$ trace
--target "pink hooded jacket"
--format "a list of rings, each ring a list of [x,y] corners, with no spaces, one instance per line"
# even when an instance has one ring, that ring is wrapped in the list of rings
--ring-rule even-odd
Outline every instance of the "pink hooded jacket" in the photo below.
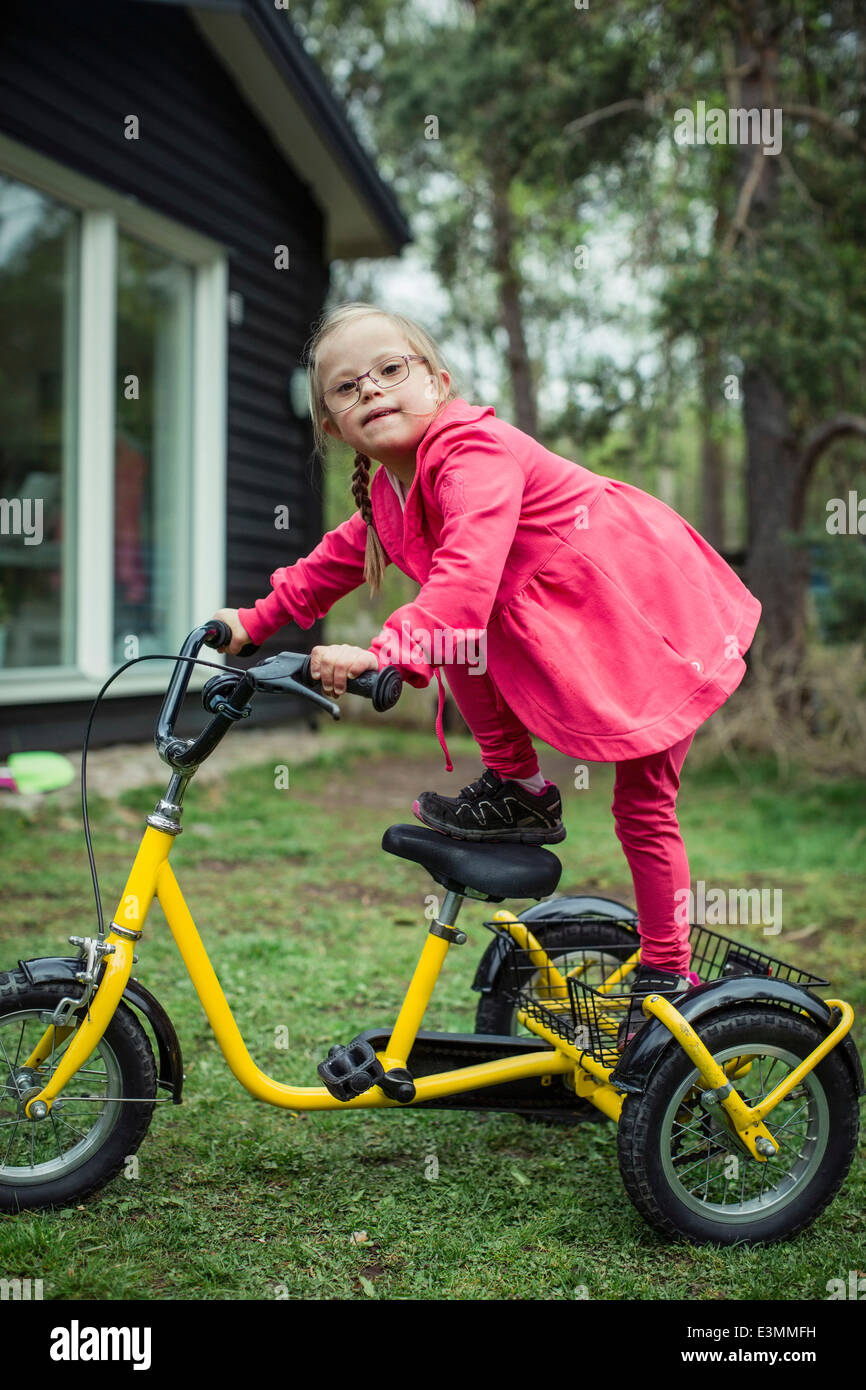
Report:
[[[451,769],[441,725],[443,695],[440,668],[455,660],[481,666],[479,637],[486,642],[486,673],[527,730],[570,757],[607,762],[643,756],[669,748],[705,721],[739,685],[747,668],[743,660],[759,621],[761,605],[723,559],[679,514],[643,490],[590,471],[545,449],[535,439],[495,416],[495,410],[455,398],[440,409],[417,447],[417,467],[403,510],[382,466],[372,478],[370,497],[376,529],[389,559],[422,587],[416,599],[393,612],[369,647],[382,667],[395,664],[410,684],[425,688],[435,673],[441,688],[436,730]],[[307,629],[342,596],[362,584],[367,527],[358,512],[324,537],[310,555],[271,575],[272,593],[238,615],[253,641],[260,643],[290,619]]]

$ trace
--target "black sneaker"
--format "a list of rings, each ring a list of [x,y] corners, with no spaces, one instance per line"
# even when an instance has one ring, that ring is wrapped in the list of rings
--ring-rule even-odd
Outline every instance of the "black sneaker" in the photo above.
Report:
[[[413,803],[413,812],[417,818],[430,827],[458,839],[474,841],[507,841],[533,844],[558,843],[566,838],[566,831],[561,819],[561,797],[558,788],[550,783],[537,796],[510,779],[504,779],[492,769],[486,769],[481,777],[462,789],[458,797],[449,798],[434,792],[425,792]]]
[[[635,973],[630,998],[631,1002],[628,1012],[619,1029],[617,1040],[617,1048],[622,1051],[649,1020],[642,1010],[643,1001],[648,995],[656,993],[664,995],[674,1002],[699,982],[698,977],[692,972],[681,974],[651,966],[639,965]]]

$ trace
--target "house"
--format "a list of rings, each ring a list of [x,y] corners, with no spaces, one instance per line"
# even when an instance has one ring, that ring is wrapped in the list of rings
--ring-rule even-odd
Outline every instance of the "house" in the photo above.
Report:
[[[83,5],[7,0],[0,15],[0,754],[27,748],[80,749],[92,700],[109,675],[133,655],[177,652],[185,636],[221,606],[245,606],[268,591],[271,571],[310,551],[323,532],[321,479],[308,414],[300,353],[323,306],[333,259],[397,255],[410,238],[407,222],[283,9],[268,0],[221,0],[183,5],[170,0],[90,0]],[[109,687],[91,731],[91,745],[150,738],[170,666],[148,661],[129,668]],[[308,705],[262,699],[255,722],[283,721]],[[204,717],[199,701],[190,700],[189,735]],[[214,672],[202,667],[189,681],[193,692]],[[323,639],[315,627],[303,635],[309,646]],[[278,633],[262,654],[288,645]]]

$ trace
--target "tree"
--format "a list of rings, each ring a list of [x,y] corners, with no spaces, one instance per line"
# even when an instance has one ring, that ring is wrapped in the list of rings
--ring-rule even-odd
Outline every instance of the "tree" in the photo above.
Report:
[[[857,134],[862,118],[863,16],[848,3],[767,5],[761,0],[728,0],[715,9],[716,28],[710,49],[734,106],[782,112],[783,153],[769,156],[753,144],[734,147],[734,176],[722,194],[717,236],[705,257],[680,267],[671,277],[666,303],[669,323],[717,345],[722,356],[739,363],[746,442],[749,539],[746,579],[764,606],[755,649],[787,690],[803,659],[807,552],[795,542],[803,526],[805,492],[819,455],[839,434],[862,434],[863,368],[866,351],[866,290],[862,273],[866,142]],[[719,167],[730,157],[723,146]]]
[[[344,94],[359,105],[372,129],[382,164],[419,232],[431,267],[450,292],[455,323],[463,327],[470,315],[478,332],[501,342],[516,425],[530,433],[539,434],[537,391],[541,365],[530,349],[528,323],[543,319],[548,329],[582,313],[580,282],[574,275],[573,250],[579,229],[580,182],[603,162],[622,158],[623,142],[638,131],[635,112],[588,144],[572,141],[566,128],[580,100],[602,105],[642,85],[642,52],[632,36],[614,31],[603,15],[563,7],[558,0],[529,0],[519,8],[507,0],[478,0],[454,6],[445,23],[419,22],[419,12],[405,5],[364,7],[353,56],[342,29],[337,64],[322,37],[310,41],[329,74],[340,70]],[[342,10],[338,0],[299,1],[293,12],[307,34],[323,36],[336,26]],[[553,245],[559,263],[546,265],[543,283],[528,284],[525,269]],[[371,55],[376,52],[375,79],[371,76]]]

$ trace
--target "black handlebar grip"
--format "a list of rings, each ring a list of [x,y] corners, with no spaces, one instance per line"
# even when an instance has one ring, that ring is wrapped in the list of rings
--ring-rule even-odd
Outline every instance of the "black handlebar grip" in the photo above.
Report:
[[[398,668],[391,666],[378,670],[367,669],[357,677],[347,679],[346,692],[371,699],[374,709],[380,712],[393,707],[400,698],[403,682]],[[310,659],[309,655],[298,673],[298,679],[312,687],[317,687],[320,683],[320,678],[313,678],[310,673]]]
[[[379,670],[367,670],[358,677],[348,679],[346,688],[348,693],[358,694],[371,698],[374,708],[380,712],[393,707],[400,698],[403,681],[398,669],[393,665]]]
[[[205,644],[213,648],[217,648],[230,645],[233,635],[230,626],[222,620],[212,619],[208,625],[209,631],[204,639]],[[259,646],[249,641],[240,650],[238,655],[243,656],[251,655],[259,650]]]

